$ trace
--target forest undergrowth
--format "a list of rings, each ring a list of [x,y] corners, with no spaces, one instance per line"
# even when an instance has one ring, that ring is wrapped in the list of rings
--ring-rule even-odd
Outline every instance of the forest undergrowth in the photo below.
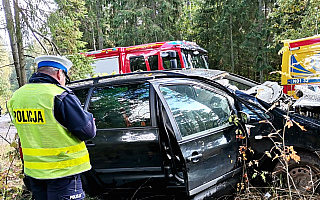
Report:
[[[250,147],[247,146],[247,139],[245,135],[244,129],[241,125],[237,116],[230,116],[231,121],[239,127],[236,133],[236,138],[242,140],[243,145],[239,149],[239,158],[244,160],[242,181],[236,185],[236,193],[226,197],[222,197],[218,199],[251,200],[257,199],[266,200],[296,200],[300,199],[307,200],[311,200],[320,199],[320,196],[315,193],[315,188],[318,188],[319,181],[311,184],[315,187],[313,188],[308,188],[304,191],[298,190],[293,182],[288,168],[289,162],[300,162],[300,157],[292,146],[285,146],[284,141],[279,143],[274,140],[275,137],[284,138],[285,131],[280,131],[276,130],[268,136],[274,143],[274,149],[276,149],[278,153],[265,152],[265,155],[274,160],[278,159],[282,166],[278,169],[283,173],[268,172],[255,169],[254,166],[259,166],[259,161],[248,159],[248,155],[253,153]],[[14,129],[12,124],[9,122],[1,123],[0,144],[0,200],[8,200],[15,199],[32,200],[32,194],[24,187],[23,178],[22,164],[18,147],[18,140],[16,136],[9,138],[8,135],[10,129]],[[285,117],[287,121],[283,130],[290,128],[296,122],[291,121],[289,117]],[[98,200],[98,197],[86,197],[86,200]],[[257,181],[263,184],[251,184],[257,182]],[[304,127],[299,128],[304,129]]]

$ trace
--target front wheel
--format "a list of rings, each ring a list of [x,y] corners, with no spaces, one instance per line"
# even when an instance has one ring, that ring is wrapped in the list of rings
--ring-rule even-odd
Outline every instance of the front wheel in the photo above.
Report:
[[[273,173],[275,178],[281,178],[285,186],[289,185],[288,184],[287,177],[289,177],[290,188],[293,189],[299,190],[300,193],[319,193],[320,191],[319,182],[320,184],[320,161],[319,157],[311,153],[301,152],[297,154],[300,156],[300,160],[297,164],[293,159],[288,162],[288,172],[284,165],[280,162],[277,163],[274,169]],[[287,176],[287,171],[288,173],[289,176]]]

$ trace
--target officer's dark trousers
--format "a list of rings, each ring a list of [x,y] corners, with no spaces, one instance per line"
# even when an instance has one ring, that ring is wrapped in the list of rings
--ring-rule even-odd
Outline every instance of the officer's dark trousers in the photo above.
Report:
[[[46,180],[35,179],[27,176],[28,181],[29,179],[31,190],[33,195],[33,199],[38,200],[62,200],[67,199],[80,200],[84,199],[85,195],[82,186],[80,175],[72,175],[74,176],[63,177],[65,178],[53,179],[44,179]]]

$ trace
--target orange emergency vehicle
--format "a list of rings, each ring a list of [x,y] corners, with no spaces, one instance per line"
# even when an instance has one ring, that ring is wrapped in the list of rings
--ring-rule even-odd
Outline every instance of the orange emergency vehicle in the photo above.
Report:
[[[163,70],[167,69],[186,68],[208,68],[207,57],[207,51],[199,46],[195,42],[179,41],[169,41],[165,42],[158,42],[125,47],[119,47],[103,49],[102,50],[84,53],[87,56],[93,57],[94,61],[93,65],[95,73],[99,75],[126,73],[137,71]]]
[[[283,41],[284,45],[282,49],[279,53],[283,53],[282,62],[281,84],[283,87],[283,91],[287,94],[295,97],[295,85],[306,85],[314,91],[319,90],[320,80],[320,36],[318,35],[316,36],[310,37],[294,40],[287,40]]]

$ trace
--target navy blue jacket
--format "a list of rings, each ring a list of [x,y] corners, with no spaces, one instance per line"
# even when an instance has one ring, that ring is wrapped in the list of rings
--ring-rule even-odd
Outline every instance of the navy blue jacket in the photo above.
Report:
[[[66,128],[74,135],[82,141],[95,137],[96,133],[96,129],[93,116],[90,112],[84,111],[78,98],[74,94],[71,90],[65,87],[61,86],[57,80],[49,75],[39,72],[35,72],[29,80],[29,83],[49,83],[54,84],[67,90],[62,93],[62,94],[55,97],[54,102],[54,115],[56,119],[62,126]]]

